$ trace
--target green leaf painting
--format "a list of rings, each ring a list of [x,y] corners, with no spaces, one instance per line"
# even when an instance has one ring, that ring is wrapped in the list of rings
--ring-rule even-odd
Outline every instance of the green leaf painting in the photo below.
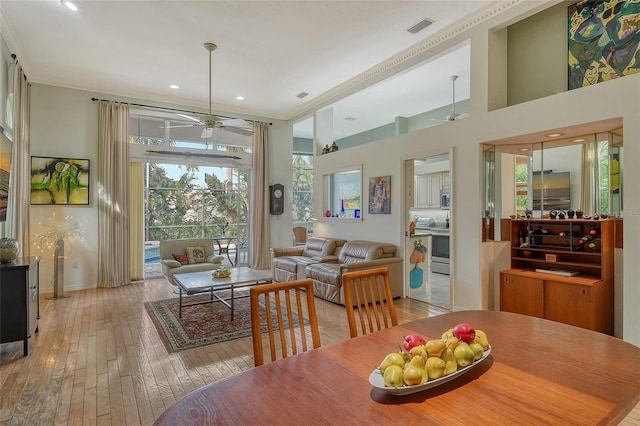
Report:
[[[38,157],[31,157],[31,204],[38,205],[89,205],[89,169],[90,161],[85,159],[73,159]]]

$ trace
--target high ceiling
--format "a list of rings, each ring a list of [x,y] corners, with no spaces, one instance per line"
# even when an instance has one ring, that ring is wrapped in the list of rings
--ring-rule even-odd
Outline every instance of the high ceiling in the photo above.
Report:
[[[78,0],[79,10],[73,13],[57,0],[0,0],[0,24],[9,49],[16,54],[31,82],[105,93],[114,97],[133,97],[153,103],[171,103],[204,111],[208,109],[209,55],[203,46],[204,41],[216,43],[219,47],[213,52],[212,105],[214,111],[225,111],[235,116],[301,121],[317,109],[333,106],[336,113],[334,131],[339,137],[391,122],[398,116],[409,116],[451,104],[451,75],[460,75],[456,88],[456,100],[469,98],[469,45],[454,49],[425,64],[415,63],[412,51],[440,34],[499,2],[486,0],[374,1],[264,1],[150,1]],[[415,35],[406,30],[425,17],[434,23]],[[392,80],[380,82],[380,76],[389,68],[405,71]],[[374,86],[352,97],[353,87]],[[295,96],[302,92],[310,94],[302,99]],[[179,89],[168,88],[170,84],[178,85]],[[346,116],[357,120],[344,121]]]

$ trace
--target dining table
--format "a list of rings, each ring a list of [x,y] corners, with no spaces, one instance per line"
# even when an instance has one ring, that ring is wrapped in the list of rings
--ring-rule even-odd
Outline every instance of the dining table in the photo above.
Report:
[[[156,421],[155,425],[340,424],[361,425],[382,424],[405,425],[411,424],[470,425],[488,424],[583,425],[617,424],[640,402],[640,348],[613,336],[540,318],[499,311],[476,310],[452,312],[409,322],[278,360],[209,384],[189,394],[167,409]],[[371,384],[369,378],[388,353],[398,352],[405,336],[416,333],[426,340],[439,339],[445,331],[463,322],[485,332],[491,346],[490,355],[450,381],[418,392],[398,396]]]

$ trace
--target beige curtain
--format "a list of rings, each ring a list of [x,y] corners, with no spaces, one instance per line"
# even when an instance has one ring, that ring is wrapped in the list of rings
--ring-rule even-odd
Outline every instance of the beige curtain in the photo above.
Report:
[[[268,157],[267,149],[268,141],[268,123],[255,123],[253,136],[252,157],[251,191],[250,204],[251,219],[249,244],[251,248],[250,253],[250,262],[251,268],[258,269],[265,269],[270,268],[270,233],[268,209],[268,169],[267,171]]]
[[[144,279],[144,163],[130,163],[130,181],[131,185],[130,198],[130,236],[131,258],[131,276],[133,281]]]
[[[11,78],[12,90],[9,92],[13,99],[12,122],[12,142],[13,140],[11,167],[9,199],[9,209],[7,213],[7,218],[10,225],[9,232],[10,236],[17,239],[20,243],[22,256],[30,256],[30,233],[29,218],[31,181],[30,168],[30,93],[31,87],[18,61],[14,57],[11,67],[13,72]]]
[[[597,137],[596,142],[586,143],[582,145],[582,157],[580,209],[584,212],[585,216],[601,212],[600,204],[599,189],[599,165],[598,160]]]
[[[98,287],[117,287],[131,283],[130,262],[129,175],[129,143],[128,139],[129,105],[110,102],[99,102],[99,143],[98,186],[99,196],[98,206],[99,244]]]

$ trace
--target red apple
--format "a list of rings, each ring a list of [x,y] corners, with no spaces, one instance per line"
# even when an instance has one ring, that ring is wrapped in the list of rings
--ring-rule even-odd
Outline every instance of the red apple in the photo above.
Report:
[[[404,339],[403,346],[407,352],[411,350],[413,347],[426,344],[426,341],[420,336],[416,334],[412,334],[411,335],[407,335]]]
[[[475,330],[471,325],[463,323],[456,325],[453,329],[453,335],[457,338],[461,340],[466,343],[470,343],[474,341],[476,335]]]

